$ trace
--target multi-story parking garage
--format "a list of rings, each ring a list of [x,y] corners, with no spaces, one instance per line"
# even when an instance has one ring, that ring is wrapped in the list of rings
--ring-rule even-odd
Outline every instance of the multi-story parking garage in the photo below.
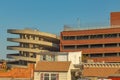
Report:
[[[43,52],[47,51],[45,52],[54,51],[59,51],[59,37],[56,35],[48,33],[43,32],[36,30],[27,29],[19,30],[12,29],[8,29],[8,31],[6,32],[13,34],[19,35],[19,38],[8,38],[7,40],[12,42],[16,42],[20,44],[17,46],[8,46],[7,49],[11,50],[15,50],[19,51],[18,53],[10,54],[7,55],[8,58],[12,58],[17,60],[19,63],[19,64],[23,65],[27,65],[27,63],[35,63],[36,59],[36,54],[41,53],[39,52]]]
[[[76,51],[82,51],[83,55],[87,56],[90,59],[94,60],[96,62],[103,62],[101,61],[110,62],[120,62],[120,27],[115,27],[111,28],[107,28],[97,29],[79,30],[78,29],[76,30],[66,30],[61,32],[60,49],[61,52]]]
[[[96,62],[120,62],[120,12],[112,12],[110,16],[110,24],[111,26],[106,28],[90,29],[80,29],[76,28],[78,29],[72,28],[65,28],[65,30],[61,32],[60,46],[60,50],[61,52],[76,51],[82,51],[83,55],[84,55],[88,58],[94,60]]]

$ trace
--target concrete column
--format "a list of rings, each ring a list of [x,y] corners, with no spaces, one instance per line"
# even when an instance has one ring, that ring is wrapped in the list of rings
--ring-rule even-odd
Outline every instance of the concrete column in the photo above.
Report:
[[[119,38],[119,32],[117,35],[117,38]]]
[[[77,36],[75,36],[75,40],[77,40]]]
[[[117,43],[117,47],[119,47],[119,43]]]
[[[102,57],[105,57],[105,54],[103,52]]]
[[[36,55],[36,62],[40,61],[41,56],[40,58],[40,56],[42,55]]]
[[[89,34],[88,39],[90,39],[90,35]]]
[[[77,45],[75,45],[75,49],[77,49]]]
[[[91,48],[91,45],[88,45],[88,48]]]
[[[117,52],[117,56],[120,56],[119,52],[118,54]]]
[[[88,54],[88,57],[90,57],[90,54]]]
[[[102,44],[104,49],[105,45],[105,44]]]

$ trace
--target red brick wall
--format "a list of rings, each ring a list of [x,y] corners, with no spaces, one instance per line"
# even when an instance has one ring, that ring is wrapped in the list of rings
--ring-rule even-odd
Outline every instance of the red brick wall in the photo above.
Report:
[[[116,80],[120,80],[120,77],[113,77],[109,79]]]
[[[83,54],[86,54],[95,53],[93,54],[98,53],[116,53],[120,52],[120,47],[114,47],[98,48],[92,48],[76,49],[63,49],[63,46],[66,45],[84,45],[88,44],[86,45],[93,44],[101,44],[116,43],[120,43],[120,39],[119,37],[117,38],[107,38],[95,39],[79,40],[62,40],[62,37],[65,36],[77,36],[86,35],[90,35],[105,34],[111,34],[118,33],[120,32],[120,28],[107,28],[105,29],[98,29],[84,30],[68,31],[63,31],[61,32],[60,43],[60,51],[63,52],[71,52],[78,51],[82,51]],[[97,61],[99,62],[103,61],[110,62],[112,61],[110,59],[112,58],[101,58],[97,59],[93,58],[95,59],[91,58],[94,60],[97,62]],[[118,62],[120,61],[120,57],[114,57],[114,60],[112,57],[113,62]]]
[[[62,37],[65,36],[72,36],[85,35],[89,35],[104,34],[110,34],[119,33],[120,32],[120,28],[109,28],[105,29],[99,29],[85,30],[80,30],[76,31],[78,30],[74,31],[65,31],[61,32],[60,45],[60,51],[62,52],[77,51],[81,51],[79,50],[75,49],[77,50],[74,50],[70,49],[72,50],[69,49],[65,50],[61,47],[64,45],[79,45],[77,44],[81,45],[92,44],[97,44],[112,43],[120,43],[120,38],[112,38],[106,39],[108,38],[104,39],[96,39],[82,40],[62,40]],[[101,52],[105,51],[109,52],[108,51],[110,52],[110,50],[115,52],[119,52],[120,50],[120,48],[116,48],[118,47],[114,48],[109,48],[111,49],[106,48],[102,49],[104,48],[98,50],[86,49],[82,49],[83,53],[89,53],[91,50],[93,54],[94,51],[101,51]]]
[[[29,68],[21,68],[15,67],[17,68],[12,68],[10,71],[6,72],[0,72],[0,77],[2,77],[7,78],[5,77],[14,78],[31,78],[35,75],[33,75],[34,70],[33,72],[34,68],[34,65],[33,64],[29,64],[28,67]]]
[[[118,25],[120,25],[120,12],[112,12],[110,15],[110,20],[111,26]]]

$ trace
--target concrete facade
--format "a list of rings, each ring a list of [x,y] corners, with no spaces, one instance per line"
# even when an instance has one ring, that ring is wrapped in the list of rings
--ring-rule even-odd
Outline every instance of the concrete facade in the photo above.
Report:
[[[18,51],[18,53],[10,54],[7,55],[8,58],[11,58],[17,60],[20,65],[27,65],[29,63],[35,63],[36,59],[36,54],[40,53],[41,52],[57,51],[59,51],[59,37],[53,34],[42,32],[37,30],[27,29],[20,30],[12,29],[8,29],[7,33],[8,32],[9,33],[18,35],[19,38],[8,38],[7,40],[12,42],[16,42],[20,45],[16,46],[8,46],[7,49],[11,50]]]

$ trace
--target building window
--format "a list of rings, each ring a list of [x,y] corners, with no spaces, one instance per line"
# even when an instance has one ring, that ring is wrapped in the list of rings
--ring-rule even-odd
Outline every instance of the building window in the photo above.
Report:
[[[36,53],[33,53],[33,58],[36,58]]]
[[[77,45],[77,49],[79,49],[88,48],[88,45]]]
[[[75,36],[63,36],[63,40],[75,40]]]
[[[116,38],[117,36],[117,34],[105,34],[104,37],[107,38]]]
[[[80,40],[89,39],[89,36],[77,36],[77,40]]]
[[[103,55],[99,53],[97,54],[90,54],[91,57],[102,57]]]
[[[67,45],[62,47],[65,49],[75,49],[75,45]]]
[[[47,73],[43,74],[45,73],[41,73],[41,80],[59,80],[59,74],[55,74]]]
[[[49,80],[49,74],[44,74],[44,80]]]
[[[105,55],[104,53],[105,57],[110,57],[117,56],[117,53],[105,53]]]
[[[103,38],[103,35],[91,35],[90,38],[93,39],[98,39]]]
[[[90,48],[100,48],[104,46],[101,44],[93,44],[95,45],[90,45]]]
[[[117,43],[112,43],[110,44],[105,44],[105,47],[117,47]]]
[[[43,60],[46,60],[46,55],[43,55]]]
[[[57,80],[57,74],[51,74],[51,80]]]

